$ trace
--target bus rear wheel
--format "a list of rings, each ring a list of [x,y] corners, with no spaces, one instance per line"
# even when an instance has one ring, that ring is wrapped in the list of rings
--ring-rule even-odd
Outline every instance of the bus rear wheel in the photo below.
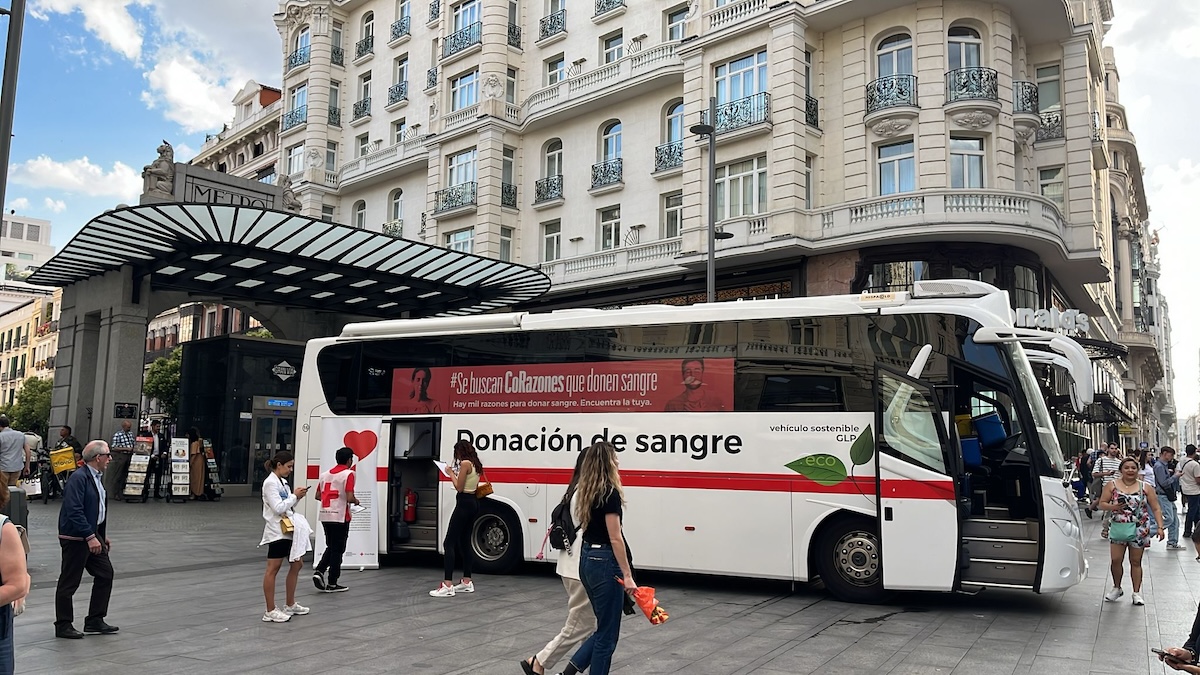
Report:
[[[471,553],[475,559],[475,565],[480,572],[491,574],[502,574],[514,571],[522,559],[523,544],[520,522],[509,508],[489,499],[481,499],[479,512],[472,526],[470,538]]]
[[[849,602],[873,604],[883,602],[886,598],[882,580],[882,567],[877,524],[875,520],[866,517],[845,515],[840,516],[823,528],[816,542],[815,556],[817,569],[828,591],[837,599]]]

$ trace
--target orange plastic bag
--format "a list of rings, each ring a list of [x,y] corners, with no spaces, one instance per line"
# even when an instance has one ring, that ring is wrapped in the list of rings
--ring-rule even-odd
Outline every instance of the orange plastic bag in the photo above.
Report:
[[[669,614],[662,608],[658,604],[655,597],[655,588],[646,586],[638,586],[632,593],[634,600],[653,625],[658,625],[663,623],[669,619]]]

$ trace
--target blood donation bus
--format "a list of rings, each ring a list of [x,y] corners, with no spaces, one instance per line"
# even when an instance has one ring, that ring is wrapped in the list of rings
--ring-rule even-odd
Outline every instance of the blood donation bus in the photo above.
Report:
[[[1092,401],[1091,365],[1079,344],[1055,333],[1015,328],[1007,293],[979,281],[918,281],[913,291],[675,306],[651,306],[385,321],[347,325],[341,336],[309,342],[300,380],[297,482],[313,484],[343,444],[355,450],[364,512],[356,516],[345,564],[374,564],[380,555],[440,549],[455,495],[436,462],[452,462],[452,447],[460,438],[474,443],[493,488],[471,529],[469,550],[481,572],[501,573],[557,552],[543,546],[551,510],[560,501],[579,450],[601,439],[617,447],[626,495],[625,530],[637,568],[804,581],[820,577],[833,596],[851,601],[876,602],[892,589],[975,592],[991,586],[1053,593],[1071,587],[1086,575],[1078,510],[1065,482],[1069,472],[1030,361],[1060,369],[1078,409]],[[302,506],[313,521],[319,502],[310,498]]]

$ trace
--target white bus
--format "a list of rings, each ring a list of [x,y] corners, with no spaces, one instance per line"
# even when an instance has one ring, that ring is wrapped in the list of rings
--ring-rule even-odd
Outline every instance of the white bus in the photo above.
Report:
[[[801,581],[820,577],[833,596],[850,601],[879,602],[890,589],[973,592],[991,586],[1053,593],[1073,586],[1086,575],[1078,510],[1066,484],[1068,470],[1028,355],[1065,372],[1077,407],[1092,402],[1091,366],[1078,343],[1052,333],[1015,329],[1007,293],[977,281],[919,281],[912,292],[797,298],[686,306],[652,306],[386,321],[348,325],[340,336],[309,342],[300,381],[297,474],[314,480],[343,439],[378,438],[374,538],[380,555],[440,548],[455,497],[433,460],[450,460],[457,439],[473,441],[493,488],[472,528],[470,550],[481,572],[502,573],[539,558],[551,511],[560,499],[580,449],[603,438],[617,446],[627,498],[625,529],[637,568]],[[316,500],[304,500],[312,520]]]

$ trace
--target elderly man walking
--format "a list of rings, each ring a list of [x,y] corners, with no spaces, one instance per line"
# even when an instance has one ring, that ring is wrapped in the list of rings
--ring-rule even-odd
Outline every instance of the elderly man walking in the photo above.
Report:
[[[21,474],[29,472],[31,459],[29,450],[24,433],[11,428],[9,418],[5,415],[0,415],[0,474],[5,485],[12,486],[18,485]]]
[[[111,452],[107,442],[95,439],[85,446],[82,455],[85,466],[71,474],[64,488],[62,505],[59,516],[59,537],[62,550],[62,563],[55,599],[56,610],[55,633],[57,638],[80,639],[86,634],[109,634],[118,632],[118,628],[105,623],[114,576],[109,554],[111,543],[106,534],[106,493],[101,477],[111,460]],[[73,596],[80,584],[84,570],[94,577],[88,613],[85,619],[83,634],[74,628]]]

